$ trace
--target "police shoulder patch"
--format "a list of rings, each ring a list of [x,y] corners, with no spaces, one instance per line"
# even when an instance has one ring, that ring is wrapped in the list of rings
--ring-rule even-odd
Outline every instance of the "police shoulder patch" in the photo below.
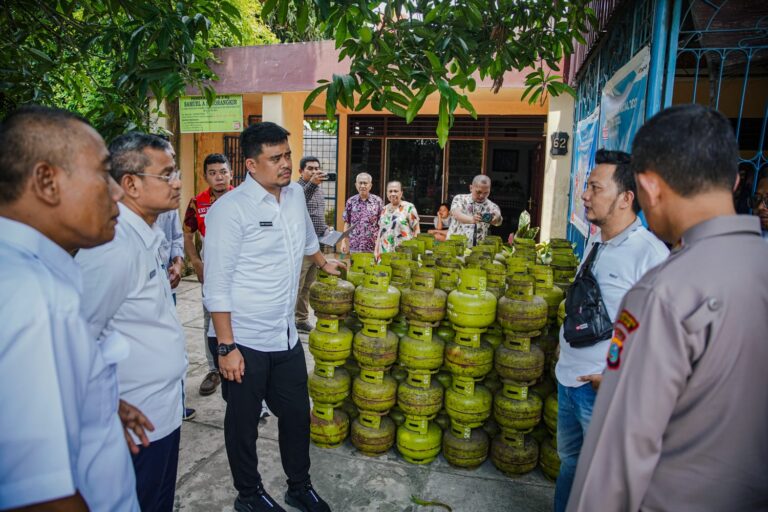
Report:
[[[639,323],[631,313],[627,309],[623,309],[618,316],[617,320],[617,324],[622,325],[627,331],[628,334],[634,331],[639,327]]]
[[[607,354],[606,360],[608,369],[616,370],[620,367],[621,353],[623,349],[625,337],[623,332],[617,327],[614,332],[614,335],[611,340]]]

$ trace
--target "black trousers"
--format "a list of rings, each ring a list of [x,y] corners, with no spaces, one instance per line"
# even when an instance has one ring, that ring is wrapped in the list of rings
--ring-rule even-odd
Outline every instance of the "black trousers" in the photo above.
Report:
[[[132,456],[136,477],[137,494],[140,507],[143,512],[169,512],[173,510],[180,441],[180,427],[166,437],[151,442],[149,447],[141,447],[139,453]]]
[[[256,448],[259,422],[263,399],[278,421],[279,445],[282,464],[290,488],[297,488],[310,481],[309,437],[310,427],[307,370],[302,344],[299,340],[293,349],[276,352],[264,352],[237,345],[245,360],[245,373],[240,384],[222,379],[222,393],[227,403],[224,425],[226,450],[235,486],[241,496],[246,497],[254,494],[261,483]],[[209,338],[209,344],[215,343],[215,338]],[[218,356],[215,363],[218,369]]]

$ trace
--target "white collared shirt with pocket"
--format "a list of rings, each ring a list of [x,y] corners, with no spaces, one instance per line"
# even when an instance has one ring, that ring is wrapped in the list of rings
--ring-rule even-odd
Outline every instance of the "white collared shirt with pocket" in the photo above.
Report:
[[[281,189],[279,202],[248,174],[242,184],[216,201],[206,215],[206,256],[204,262],[204,302],[209,312],[230,312],[235,343],[260,351],[273,352],[293,348],[299,339],[293,318],[303,257],[318,252],[319,244],[306,206],[303,188],[295,182]]]
[[[119,204],[120,212],[114,240],[108,244],[79,252],[75,258],[82,268],[84,282],[83,311],[93,336],[103,339],[117,334],[127,339],[131,354],[117,366],[121,398],[140,409],[155,426],[155,431],[147,433],[150,441],[162,439],[180,427],[182,419],[182,383],[187,367],[186,343],[183,329],[179,322],[173,301],[169,282],[159,250],[165,235],[157,225],[150,226],[140,217],[123,204]]]
[[[139,512],[133,466],[117,412],[118,392],[115,363],[126,355],[125,347],[115,338],[98,341],[89,335],[87,325],[81,314],[81,273],[70,254],[30,226],[0,217],[0,279],[5,290],[0,303],[0,322],[3,326],[3,337],[0,343],[0,369],[5,385],[0,404],[0,509],[14,508],[69,496],[79,491],[91,510]]]

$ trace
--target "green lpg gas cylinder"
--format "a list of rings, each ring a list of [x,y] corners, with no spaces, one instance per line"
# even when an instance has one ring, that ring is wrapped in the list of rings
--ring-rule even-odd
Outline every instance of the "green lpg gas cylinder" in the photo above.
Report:
[[[441,409],[443,405],[444,387],[436,380],[430,379],[428,374],[425,375],[427,379],[419,379],[419,374],[409,374],[409,377],[403,382],[399,384],[397,391],[397,404],[406,416],[414,416],[431,417],[437,414]]]
[[[387,324],[383,321],[378,321],[366,320],[361,330],[353,336],[352,352],[354,357],[361,366],[376,369],[386,369],[397,361],[398,336],[387,328]]]
[[[437,370],[442,366],[443,360],[445,343],[438,337],[432,335],[432,328],[428,326],[414,325],[410,325],[408,334],[400,339],[398,351],[398,360],[401,365],[409,369],[416,370]]]
[[[541,444],[540,451],[539,464],[543,473],[554,482],[556,480],[560,469],[560,460],[557,451],[557,449],[550,438],[546,438]]]
[[[410,287],[402,293],[400,306],[401,310],[410,321],[433,323],[443,320],[446,308],[447,295],[443,290],[435,289],[435,283],[434,272],[427,270],[417,270],[412,276]]]
[[[316,327],[309,334],[309,351],[317,360],[340,365],[351,355],[353,332],[344,326],[339,326],[339,321],[318,318]]]
[[[533,393],[521,392],[524,388],[516,388],[506,383],[502,389],[497,392],[494,398],[494,418],[502,430],[506,429],[521,432],[529,432],[540,422],[542,413],[542,401],[539,396]]]
[[[394,318],[399,311],[400,291],[389,285],[390,278],[386,272],[380,269],[370,274],[366,274],[363,280],[363,284],[356,289],[354,295],[354,304],[355,310],[361,320],[370,319],[388,320]]]
[[[531,344],[529,338],[518,338],[508,334],[503,344],[496,349],[494,363],[495,368],[501,378],[519,383],[521,385],[532,385],[542,376],[544,369],[545,357],[543,352],[538,346]]]
[[[335,409],[331,406],[325,405],[315,404],[310,415],[310,438],[315,445],[322,448],[334,448],[340,446],[348,435],[350,424],[349,418],[346,413],[341,410]]]
[[[535,295],[542,297],[547,304],[548,312],[548,322],[553,325],[557,322],[557,313],[559,304],[564,298],[564,293],[559,287],[554,285],[553,280],[551,267],[544,265],[538,264],[533,266],[533,275],[535,279]]]
[[[444,367],[455,376],[477,378],[483,377],[493,368],[493,357],[494,351],[490,344],[484,341],[479,341],[478,346],[474,347],[452,342],[446,344],[444,359]]]
[[[471,469],[479,466],[487,459],[489,450],[490,442],[488,434],[481,428],[471,428],[458,424],[453,424],[452,427],[444,432],[442,448],[443,455],[452,466]]]
[[[426,422],[426,428],[419,431],[415,431],[407,427],[408,421],[397,429],[397,446],[398,450],[406,461],[413,464],[427,464],[432,462],[440,452],[442,436],[442,431],[439,426],[431,422]]]
[[[316,314],[342,316],[352,311],[353,300],[355,292],[355,286],[351,283],[342,279],[337,276],[328,274],[323,271],[319,271],[317,279],[310,287],[309,294],[309,302]]]
[[[396,433],[396,427],[394,422],[388,416],[379,416],[362,414],[352,422],[350,439],[354,447],[364,455],[373,456],[377,456],[386,452],[394,445]]]
[[[528,276],[512,276],[507,278],[507,289],[503,298],[499,300],[497,311],[497,320],[505,331],[512,331],[529,335],[538,335],[541,329],[547,325],[547,304],[544,299],[533,294],[535,284]]]
[[[353,380],[352,389],[352,397],[353,401],[358,408],[362,410],[381,413],[385,413],[395,405],[397,393],[397,381],[389,375],[384,374],[382,371],[374,371],[363,369],[360,374]]]
[[[349,395],[350,391],[351,379],[349,373],[342,368],[336,368],[332,365],[324,364],[316,362],[314,370],[309,376],[308,381],[308,389],[310,397],[317,403],[326,404],[330,404],[337,406]]]
[[[491,460],[495,467],[505,474],[512,476],[524,474],[533,470],[536,466],[538,462],[539,451],[538,444],[532,437],[503,431],[493,439],[491,444],[490,455]]]
[[[452,420],[473,427],[481,426],[484,421],[490,416],[493,399],[491,393],[484,386],[475,384],[471,379],[466,379],[454,378],[452,387],[445,391],[445,409]]]
[[[544,422],[552,436],[557,436],[558,401],[558,396],[556,392],[554,392],[547,397],[544,404],[543,417]]]
[[[485,328],[492,324],[496,315],[496,298],[486,290],[486,274],[484,270],[478,269],[461,269],[460,278],[457,290],[452,291],[448,296],[447,317],[453,325],[471,328]]]

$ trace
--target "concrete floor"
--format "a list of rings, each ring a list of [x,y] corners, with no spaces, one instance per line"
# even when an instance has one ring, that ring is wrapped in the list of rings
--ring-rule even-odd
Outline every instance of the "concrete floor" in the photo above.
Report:
[[[449,505],[454,512],[495,511],[542,512],[551,510],[555,486],[538,471],[516,478],[509,478],[497,471],[488,460],[477,470],[462,470],[451,467],[442,456],[428,466],[418,466],[406,463],[394,449],[379,458],[363,457],[348,441],[340,447],[328,450],[311,446],[312,476],[314,486],[335,512],[358,511],[438,511],[447,509],[437,506],[419,506],[411,502],[412,495],[426,501],[436,501]],[[177,289],[178,314],[186,332],[189,363],[187,386],[187,406],[197,409],[196,419],[183,423],[175,505],[175,509],[192,512],[231,511],[236,492],[233,486],[224,446],[223,423],[225,405],[219,393],[203,398],[196,392],[208,369],[203,350],[203,320],[199,285],[194,277],[186,277]],[[261,428],[258,446],[261,472],[266,490],[284,507],[283,496],[286,486],[278,449],[276,419],[271,416]],[[312,356],[306,348],[307,338],[302,335],[309,368],[313,368]]]

